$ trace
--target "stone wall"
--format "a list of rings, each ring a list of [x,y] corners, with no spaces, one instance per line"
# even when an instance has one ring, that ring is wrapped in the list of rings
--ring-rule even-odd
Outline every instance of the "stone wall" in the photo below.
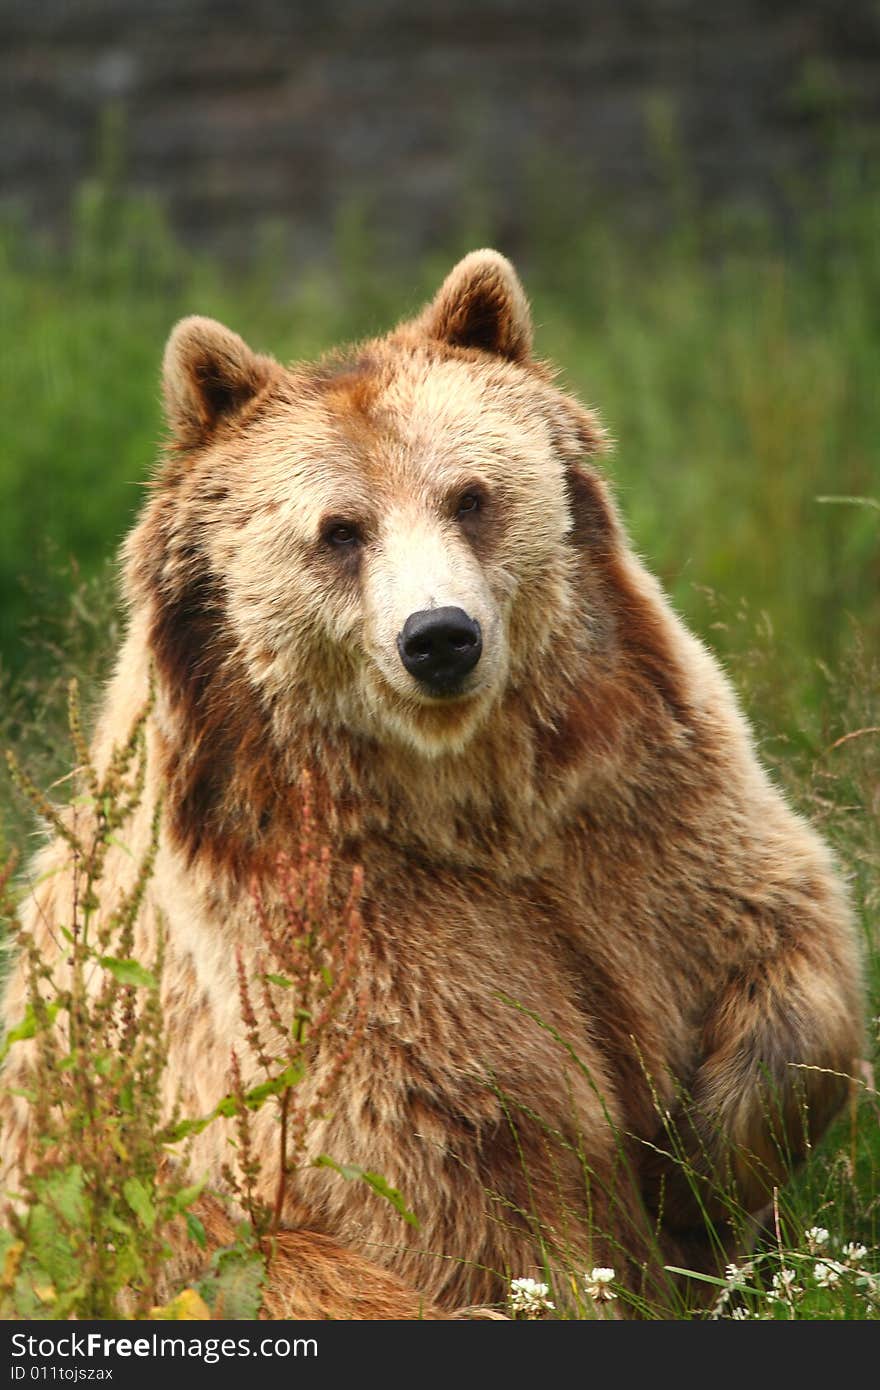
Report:
[[[611,198],[636,211],[655,207],[664,131],[672,121],[674,141],[701,197],[739,204],[762,203],[791,172],[810,176],[847,132],[875,129],[880,115],[880,7],[875,0],[494,0],[20,0],[0,0],[0,198],[44,226],[63,227],[75,186],[94,168],[100,114],[112,105],[123,113],[126,136],[125,168],[131,187],[161,194],[182,233],[235,247],[265,218],[279,218],[313,244],[327,238],[342,208],[357,203],[405,250],[425,248],[489,205],[501,234],[514,245],[545,178],[589,198]]]

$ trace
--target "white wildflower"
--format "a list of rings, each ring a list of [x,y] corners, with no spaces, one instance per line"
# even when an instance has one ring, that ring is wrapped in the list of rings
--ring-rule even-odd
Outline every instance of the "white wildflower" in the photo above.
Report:
[[[822,1262],[817,1262],[814,1267],[813,1273],[816,1284],[821,1288],[830,1288],[839,1281],[839,1272],[832,1265]]]
[[[748,1319],[750,1315],[748,1310],[744,1306],[740,1305],[733,1308],[730,1315],[731,1319],[736,1320],[744,1320]]]
[[[854,1242],[849,1242],[843,1246],[842,1251],[843,1256],[847,1263],[851,1265],[858,1265],[866,1258],[868,1251],[866,1247],[862,1244]]]
[[[813,1226],[805,1232],[806,1238],[810,1252],[815,1253],[828,1244],[830,1237],[829,1231],[825,1228],[818,1226]]]
[[[780,1272],[774,1275],[772,1281],[772,1290],[768,1291],[767,1297],[770,1302],[783,1301],[790,1302],[803,1292],[802,1288],[796,1284],[796,1271],[789,1268],[783,1268]]]
[[[615,1270],[609,1267],[594,1267],[589,1276],[585,1276],[585,1286],[587,1294],[595,1301],[610,1301],[618,1296],[610,1287],[615,1277]]]
[[[711,1310],[710,1315],[710,1320],[717,1320],[721,1318],[725,1308],[731,1297],[731,1291],[728,1287],[721,1288]]]
[[[519,1315],[528,1318],[538,1318],[543,1312],[554,1310],[556,1306],[549,1299],[549,1288],[547,1284],[525,1277],[511,1280],[509,1295],[510,1308],[514,1315]]]
[[[745,1286],[749,1277],[754,1273],[754,1267],[752,1262],[747,1262],[740,1266],[734,1263],[728,1264],[725,1269],[726,1286],[731,1289],[741,1288]]]

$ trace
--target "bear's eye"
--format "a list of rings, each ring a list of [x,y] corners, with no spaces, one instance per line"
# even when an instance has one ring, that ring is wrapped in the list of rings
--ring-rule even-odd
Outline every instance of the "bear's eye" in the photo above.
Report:
[[[468,491],[461,496],[458,500],[456,514],[459,517],[472,515],[481,509],[483,502],[481,495],[476,491]]]
[[[352,524],[343,522],[333,522],[324,529],[323,538],[326,543],[335,547],[350,547],[357,544],[360,540],[360,535],[356,526]]]

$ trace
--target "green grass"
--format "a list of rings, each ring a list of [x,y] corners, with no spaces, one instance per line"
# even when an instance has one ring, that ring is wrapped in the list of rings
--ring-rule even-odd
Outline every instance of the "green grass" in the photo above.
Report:
[[[533,301],[539,352],[559,364],[564,382],[598,409],[617,443],[609,467],[635,541],[688,620],[722,656],[736,681],[774,775],[832,843],[847,874],[865,932],[871,1016],[880,1015],[880,959],[876,931],[880,894],[880,416],[880,193],[841,180],[831,204],[804,209],[787,234],[763,224],[735,229],[695,217],[642,241],[545,196],[518,262]],[[108,668],[118,634],[112,558],[137,509],[162,431],[157,374],[164,342],[175,319],[191,311],[217,316],[257,346],[288,361],[388,327],[430,295],[457,255],[494,237],[486,224],[416,265],[393,266],[371,249],[368,227],[353,211],[341,222],[322,266],[297,267],[283,232],[265,232],[248,261],[234,268],[179,246],[155,206],[121,197],[107,179],[81,190],[69,244],[60,250],[8,225],[0,234],[0,528],[0,745],[13,746],[42,786],[67,773],[66,685],[77,674],[88,699]],[[863,1088],[856,1109],[843,1117],[783,1198],[786,1247],[808,1260],[803,1232],[820,1225],[840,1240],[880,1245],[880,1130],[877,1097]],[[0,836],[26,850],[31,825],[5,781],[0,788]],[[799,1316],[855,1316],[856,1304],[808,1282]],[[875,1026],[866,1062],[878,1062]]]

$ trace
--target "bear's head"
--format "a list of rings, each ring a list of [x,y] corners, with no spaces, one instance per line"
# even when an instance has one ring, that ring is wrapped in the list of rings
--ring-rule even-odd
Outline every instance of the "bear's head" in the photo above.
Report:
[[[127,596],[134,614],[128,651],[147,651],[158,680],[157,716],[171,816],[192,853],[203,844],[264,843],[268,826],[283,826],[290,788],[304,766],[322,770],[335,814],[367,803],[399,818],[406,798],[419,797],[419,814],[439,821],[465,805],[467,824],[533,821],[540,801],[550,816],[588,775],[594,788],[640,777],[640,759],[680,735],[685,699],[659,588],[632,554],[604,482],[589,461],[602,445],[602,431],[588,411],[554,385],[551,372],[532,357],[528,305],[512,266],[495,251],[479,251],[458,264],[422,313],[385,336],[312,364],[284,368],[214,321],[188,317],[173,330],[164,358],[164,395],[172,439],[140,520],[126,543]]]
[[[529,308],[518,278],[506,258],[489,250],[472,253],[456,266],[425,311],[386,336],[312,365],[284,368],[211,319],[189,318],[176,325],[165,352],[163,382],[171,445],[144,514],[129,543],[129,594],[151,609],[151,646],[171,701],[187,703],[202,727],[230,718],[229,697],[263,710],[280,738],[295,720],[344,729],[380,743],[401,742],[429,757],[466,747],[507,692],[534,688],[558,665],[557,650],[572,624],[578,526],[593,526],[597,540],[615,524],[601,483],[581,462],[601,445],[601,431],[590,414],[554,386],[548,369],[533,359]]]

